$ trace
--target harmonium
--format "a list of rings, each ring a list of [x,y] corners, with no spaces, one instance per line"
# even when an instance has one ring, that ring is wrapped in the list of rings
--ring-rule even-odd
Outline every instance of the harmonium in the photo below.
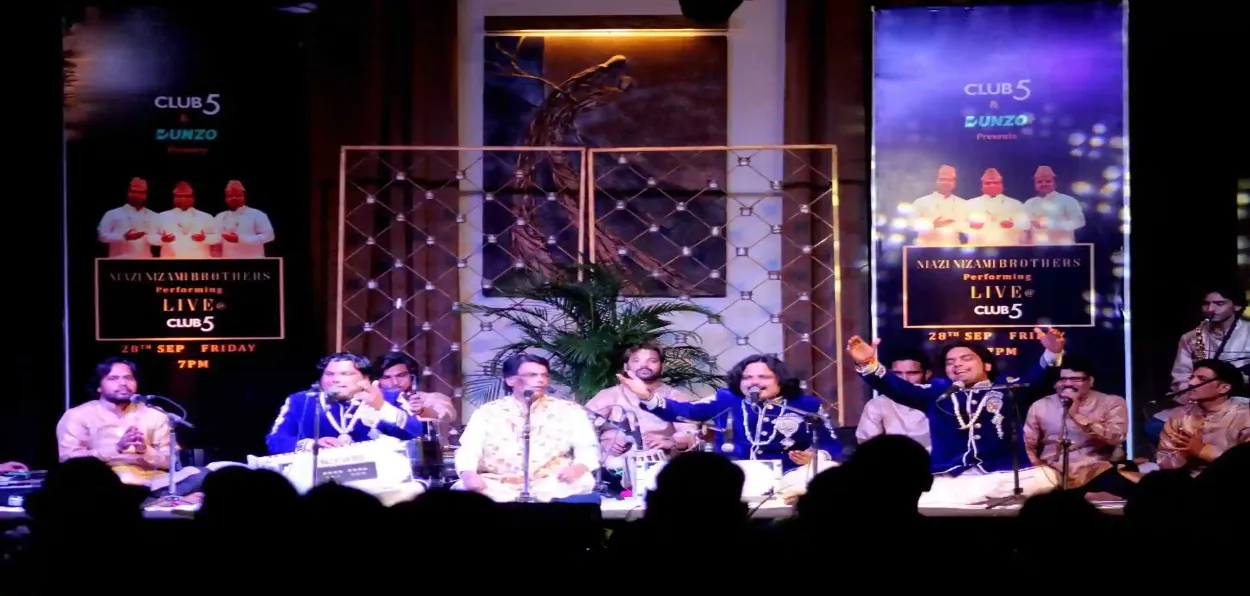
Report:
[[[47,471],[30,471],[28,472],[16,472],[0,474],[0,506],[20,508],[24,506],[25,500],[28,495],[39,490],[42,487]]]

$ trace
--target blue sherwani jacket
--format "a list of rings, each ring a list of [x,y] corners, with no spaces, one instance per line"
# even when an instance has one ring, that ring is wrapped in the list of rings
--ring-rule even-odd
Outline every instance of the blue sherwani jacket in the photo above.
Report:
[[[315,433],[319,393],[314,391],[293,393],[286,398],[266,438],[266,443],[270,454],[288,453],[310,447]],[[377,434],[408,440],[423,436],[424,425],[418,418],[407,413],[400,405],[398,391],[383,390],[384,405],[378,415]],[[330,400],[321,415],[319,433],[321,437],[336,437],[340,434],[331,424],[330,417],[337,421],[345,409],[353,407],[351,401]],[[370,440],[371,429],[360,420],[348,434],[354,443]]]

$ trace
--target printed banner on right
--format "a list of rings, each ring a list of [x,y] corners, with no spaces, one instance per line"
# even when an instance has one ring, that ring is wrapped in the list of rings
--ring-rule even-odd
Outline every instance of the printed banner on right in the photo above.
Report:
[[[1126,7],[1096,4],[882,9],[874,13],[874,68],[873,91],[874,335],[883,339],[882,357],[889,359],[890,346],[923,348],[936,358],[940,346],[959,339],[984,342],[1004,364],[1016,370],[1041,354],[1033,327],[1057,327],[1066,332],[1073,352],[1097,356],[1100,389],[1124,395],[1127,388],[1128,179],[1126,113]]]

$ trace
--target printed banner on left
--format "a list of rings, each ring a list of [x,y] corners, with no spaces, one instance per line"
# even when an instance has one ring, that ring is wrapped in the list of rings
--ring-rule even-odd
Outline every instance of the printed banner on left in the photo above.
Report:
[[[107,259],[96,259],[96,341],[208,341],[284,339],[285,335],[283,299],[283,260],[278,258],[239,259]]]

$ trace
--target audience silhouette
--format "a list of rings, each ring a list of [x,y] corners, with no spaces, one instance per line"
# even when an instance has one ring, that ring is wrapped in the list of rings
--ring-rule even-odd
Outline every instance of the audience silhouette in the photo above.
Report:
[[[826,575],[831,564],[858,574],[883,572],[883,586],[924,585],[953,567],[975,567],[978,578],[1055,569],[1055,555],[1097,545],[1097,559],[1109,567],[1157,553],[1159,545],[1233,544],[1246,534],[1247,518],[1240,506],[1250,495],[1250,444],[1233,448],[1196,478],[1186,471],[1159,471],[1145,475],[1121,515],[1109,516],[1075,491],[1054,492],[1030,498],[1015,519],[1003,511],[969,510],[970,517],[924,516],[918,500],[933,484],[927,451],[909,437],[884,435],[863,443],[844,464],[817,475],[797,503],[794,516],[772,525],[751,519],[757,505],[740,498],[745,479],[742,469],[718,453],[685,453],[671,460],[660,473],[639,519],[605,528],[596,504],[500,505],[476,493],[436,490],[388,508],[372,495],[332,483],[321,485],[301,497],[280,474],[231,466],[209,474],[203,485],[203,506],[186,521],[145,520],[142,505],[149,491],[126,485],[102,462],[91,458],[69,460],[50,471],[41,490],[28,497],[25,527],[8,531],[3,542],[5,589],[17,594],[92,589],[118,573],[119,564],[149,580],[224,589],[236,586],[326,590],[360,588],[360,575],[343,571],[354,568],[395,569],[395,580],[414,577],[412,563],[429,577],[421,586],[508,585],[504,580],[538,561],[558,560],[571,568],[635,569],[640,561],[677,561],[679,574],[701,578],[743,555],[743,563],[763,557],[794,573]],[[1095,576],[1107,567],[1068,570]]]

